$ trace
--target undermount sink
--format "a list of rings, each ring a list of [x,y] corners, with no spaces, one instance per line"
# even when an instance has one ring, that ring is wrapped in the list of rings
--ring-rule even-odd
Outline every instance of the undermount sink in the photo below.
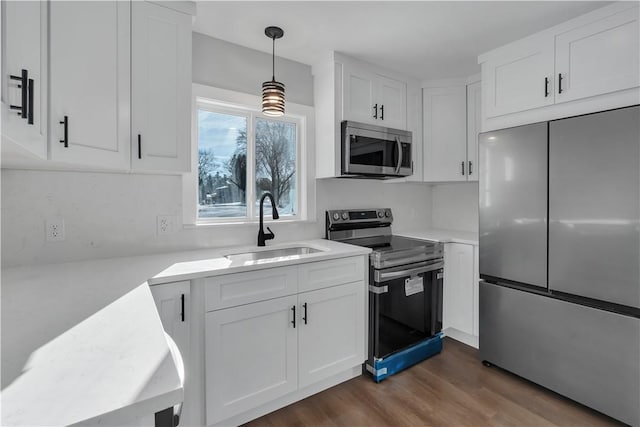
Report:
[[[297,247],[291,247],[267,250],[232,254],[227,255],[224,257],[232,261],[251,261],[272,260],[297,256],[306,255],[321,252],[323,251],[312,247],[302,246]]]

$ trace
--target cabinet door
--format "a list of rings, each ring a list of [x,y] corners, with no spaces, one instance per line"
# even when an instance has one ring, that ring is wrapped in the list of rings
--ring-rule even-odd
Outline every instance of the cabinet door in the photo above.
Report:
[[[407,129],[407,84],[387,77],[377,75],[377,91],[375,98],[379,108],[378,114],[379,120],[379,124],[386,127],[398,129]]]
[[[42,158],[46,158],[47,154],[46,138],[47,112],[47,26],[48,1],[3,1],[1,5],[2,11],[2,37],[3,41],[2,74],[2,122],[3,150],[7,142],[6,137],[11,142]],[[10,78],[10,76],[22,76],[22,69],[27,71],[28,78],[33,80],[31,88],[33,100],[32,105],[27,96],[27,104],[31,104],[33,123],[29,124],[28,120],[22,117],[21,110],[12,109],[11,105],[23,107],[23,88],[18,86],[21,82]],[[28,94],[28,84],[24,92]]]
[[[445,254],[443,292],[443,328],[453,328],[470,335],[474,334],[474,254],[472,245],[452,243],[447,243],[445,247]]]
[[[558,35],[555,40],[556,54],[556,79],[562,78],[562,82],[557,84],[555,94],[555,102],[563,102],[640,86],[639,62],[640,44],[638,6],[618,13]]]
[[[553,104],[554,45],[552,37],[546,35],[528,39],[517,43],[517,45],[505,50],[500,56],[489,60],[482,64],[482,79],[486,98],[483,103],[486,110],[486,117],[493,117],[526,110]],[[545,87],[545,78],[549,84]]]
[[[132,6],[132,163],[132,169],[184,172],[189,170],[190,126],[192,32],[191,27],[191,16],[152,3],[141,1],[133,1]]]
[[[207,426],[266,403],[296,390],[298,381],[297,374],[298,370],[297,357],[299,323],[293,324],[294,308],[297,304],[297,296],[289,296],[252,304],[206,313],[205,329],[206,411],[206,420]]]
[[[300,317],[299,346],[299,384],[301,388],[363,363],[365,359],[364,297],[365,283],[360,281],[349,284],[303,293],[298,296]]]
[[[478,181],[478,136],[480,132],[481,124],[481,83],[477,82],[467,86],[467,181]]]
[[[184,363],[187,364],[189,349],[189,324],[190,314],[189,309],[190,305],[190,281],[171,283],[150,286],[164,329],[175,341],[182,355]]]
[[[51,1],[50,6],[50,114],[49,134],[51,158],[57,161],[108,168],[129,169],[130,165],[130,8],[130,3],[121,1],[78,2],[74,1]],[[64,136],[63,116],[68,116],[68,144],[60,143]]]
[[[380,112],[379,107],[374,99],[376,82],[376,75],[363,69],[358,68],[345,64],[343,68],[343,103],[344,107],[343,116],[343,120],[348,120],[373,124],[379,124],[377,118]]]
[[[466,129],[466,89],[464,85],[459,87],[435,88],[423,88],[424,162],[424,171],[425,181],[465,181],[467,172],[466,161],[467,134]]]

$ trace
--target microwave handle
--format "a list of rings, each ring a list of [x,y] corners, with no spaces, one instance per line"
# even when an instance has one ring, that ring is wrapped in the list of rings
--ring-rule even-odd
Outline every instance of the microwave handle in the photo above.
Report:
[[[398,174],[401,167],[403,158],[402,145],[399,138],[396,136],[395,138],[398,150],[398,161],[397,165],[395,169],[395,174],[397,175]]]

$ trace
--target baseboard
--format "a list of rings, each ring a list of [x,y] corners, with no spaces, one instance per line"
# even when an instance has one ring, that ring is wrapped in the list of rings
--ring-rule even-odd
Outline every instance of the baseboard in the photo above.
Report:
[[[362,366],[358,365],[350,369],[341,372],[319,382],[263,405],[222,421],[211,426],[238,426],[303,399],[339,384],[362,375]]]
[[[479,337],[465,333],[454,328],[447,328],[443,330],[445,336],[449,337],[455,340],[463,343],[477,349],[479,348]]]

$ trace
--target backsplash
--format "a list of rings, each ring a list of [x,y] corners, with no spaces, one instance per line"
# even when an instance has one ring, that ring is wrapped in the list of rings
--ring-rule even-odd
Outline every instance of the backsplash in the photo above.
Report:
[[[182,185],[181,176],[2,169],[2,267],[82,260],[109,257],[138,255],[181,250],[255,244],[258,225],[240,225],[192,228],[182,228]],[[366,180],[333,179],[317,181],[317,221],[291,224],[276,223],[271,226],[276,235],[276,242],[324,237],[324,210],[345,207],[346,208],[393,207],[396,229],[422,228],[431,223],[431,187],[425,184],[394,183]],[[52,217],[63,217],[65,227],[65,240],[61,242],[45,242],[45,220]],[[177,215],[179,224],[175,233],[159,236],[156,232],[156,215]]]

